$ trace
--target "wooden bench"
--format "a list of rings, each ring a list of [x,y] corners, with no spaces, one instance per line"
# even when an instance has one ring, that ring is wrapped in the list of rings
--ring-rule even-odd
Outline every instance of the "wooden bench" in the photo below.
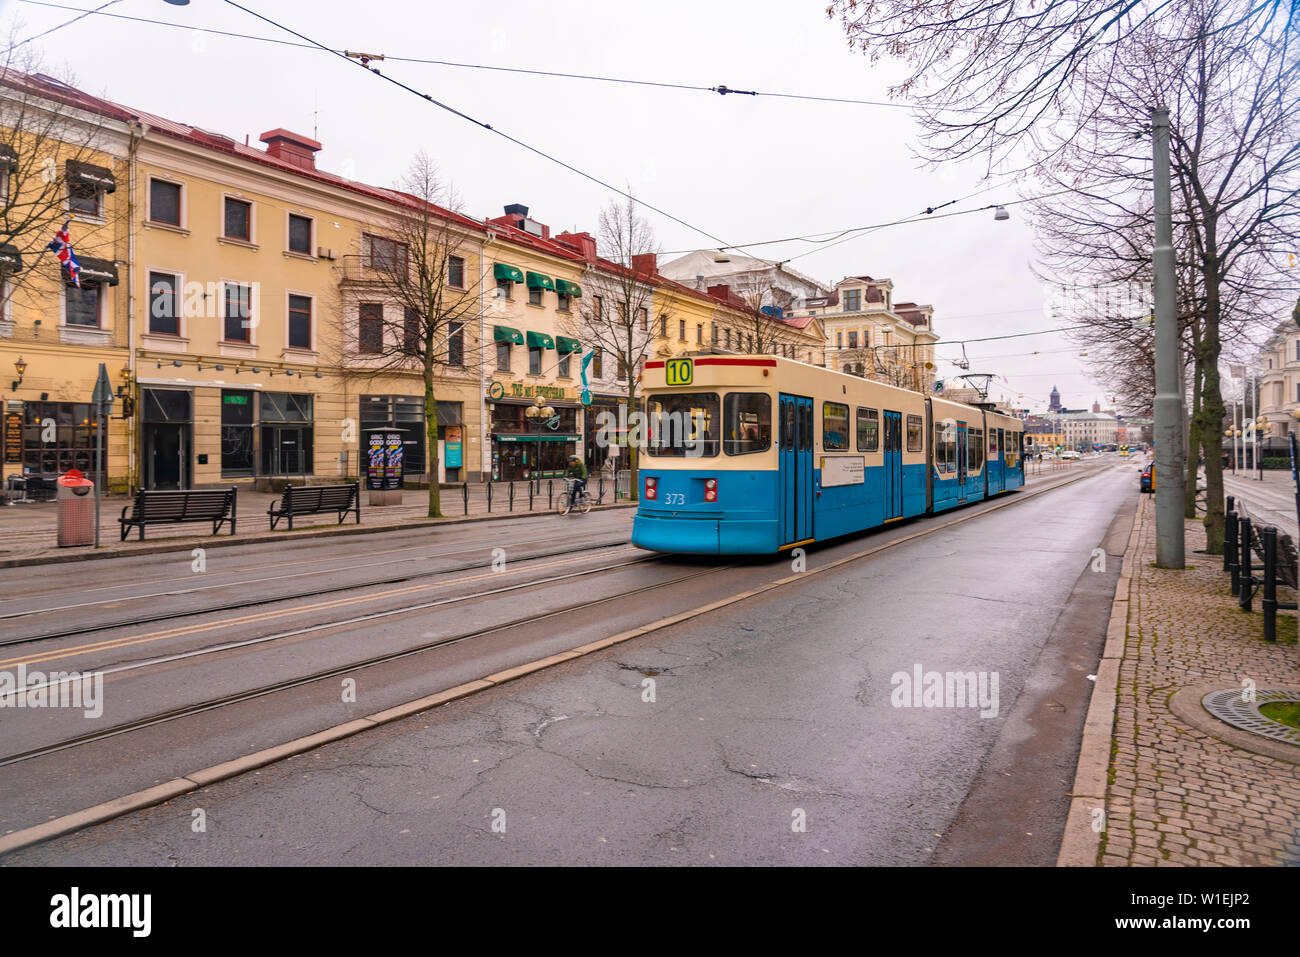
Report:
[[[337,512],[338,525],[342,523],[349,512],[355,513],[356,523],[360,525],[360,482],[349,485],[329,486],[286,486],[278,506],[273,501],[268,510],[272,531],[281,518],[288,518],[288,529],[292,530],[295,516]]]
[[[132,526],[139,527],[141,542],[145,537],[145,526],[153,524],[171,524],[191,522],[213,522],[212,534],[217,534],[223,524],[229,520],[231,535],[236,532],[236,488],[232,487],[228,489],[165,491],[140,490],[132,506],[124,506],[120,520],[121,540],[125,540]]]

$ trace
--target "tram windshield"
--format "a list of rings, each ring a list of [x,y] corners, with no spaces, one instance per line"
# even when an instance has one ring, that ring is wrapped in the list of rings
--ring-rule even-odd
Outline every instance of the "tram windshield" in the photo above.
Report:
[[[649,415],[647,453],[656,456],[709,457],[718,455],[719,398],[716,393],[683,393],[679,394],[660,394],[649,397],[647,407]]]
[[[728,393],[724,400],[724,427],[723,450],[728,455],[741,455],[767,451],[771,446],[771,397],[761,393]]]

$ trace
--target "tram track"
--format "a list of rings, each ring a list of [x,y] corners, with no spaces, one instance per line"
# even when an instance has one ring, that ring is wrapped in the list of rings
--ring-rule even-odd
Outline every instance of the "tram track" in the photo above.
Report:
[[[7,767],[24,761],[220,708],[396,661],[444,647],[557,617],[583,611],[661,588],[679,584],[734,567],[719,564],[689,574],[624,590],[615,594],[577,602],[543,613],[520,618],[336,666],[309,674],[214,698],[140,718],[98,731],[69,738],[52,745],[0,757],[0,767]],[[575,578],[657,560],[659,555],[616,565],[570,573],[541,580],[510,585],[469,596],[458,596],[296,629],[106,669],[101,672],[105,676],[218,653],[357,624]]]
[[[180,610],[36,634],[0,638],[0,648],[140,626],[173,620],[298,600],[323,597],[361,589],[405,584],[413,581],[493,567],[491,559],[480,562],[467,562],[448,568],[415,572],[400,575],[253,599],[243,599],[196,609]],[[0,614],[0,624],[77,608],[90,608],[129,601],[138,601],[186,593],[181,591],[107,599],[100,601]],[[555,557],[622,547],[631,543],[628,538],[576,547],[572,546],[533,554],[513,559],[520,563]],[[222,588],[237,588],[247,582],[236,581],[205,587]],[[491,550],[489,546],[477,546],[476,551]],[[419,560],[414,557],[398,560],[402,562]],[[318,571],[306,574],[320,575]]]

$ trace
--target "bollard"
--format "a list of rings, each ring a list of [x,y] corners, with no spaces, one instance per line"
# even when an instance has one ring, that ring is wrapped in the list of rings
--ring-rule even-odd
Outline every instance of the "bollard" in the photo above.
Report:
[[[548,510],[554,510],[554,492],[553,479],[548,479]]]
[[[599,485],[599,493],[598,502],[603,502],[604,490],[604,475],[602,474]]]
[[[1237,564],[1238,554],[1238,530],[1239,526],[1238,517],[1235,511],[1229,511],[1225,517],[1224,558],[1224,569],[1231,573],[1230,593],[1236,596],[1239,592],[1239,580]]]
[[[463,492],[464,514],[468,516],[468,481],[463,484]]]
[[[1264,640],[1268,642],[1276,642],[1276,615],[1278,604],[1276,594],[1277,529],[1269,524],[1262,529],[1264,559],[1262,604],[1264,619]]]
[[[508,499],[508,511],[513,511],[514,493],[515,489],[513,480],[511,480],[509,484]]]
[[[529,489],[528,506],[530,513],[533,509],[534,493],[535,486],[533,481],[529,481]]]
[[[1252,591],[1254,582],[1252,576],[1251,533],[1251,521],[1248,514],[1239,520],[1240,555],[1238,572],[1240,589],[1239,598],[1240,609],[1249,613],[1252,609]]]
[[[493,483],[490,479],[487,484],[487,510],[490,514],[492,510],[492,495]]]

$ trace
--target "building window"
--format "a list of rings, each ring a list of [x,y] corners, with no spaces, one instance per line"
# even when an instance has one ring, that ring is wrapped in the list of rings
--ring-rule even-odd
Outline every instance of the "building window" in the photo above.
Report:
[[[858,335],[857,331],[850,331],[847,333],[848,341],[848,349],[856,349],[858,346]]]
[[[642,306],[638,311],[640,327],[641,331],[648,331],[648,309]]]
[[[513,282],[508,279],[498,278],[496,288],[496,294],[497,298],[510,299],[512,294]]]
[[[150,334],[180,336],[178,300],[178,276],[171,274],[151,272],[149,276],[150,284],[150,304],[148,329]]]
[[[227,197],[224,206],[224,237],[251,242],[251,203]]]
[[[458,288],[464,288],[465,284],[464,272],[465,266],[465,261],[462,257],[451,256],[448,260],[448,285]]]
[[[668,318],[666,314],[660,316],[659,321],[659,332],[658,334],[660,338],[667,338],[667,324]]]
[[[313,397],[309,394],[262,392],[259,396],[260,458],[260,473],[264,475],[305,475],[313,472]]]
[[[711,332],[711,345],[715,347],[719,345],[719,332],[718,327],[712,326],[710,330]]]
[[[224,314],[223,333],[225,341],[251,343],[251,286],[227,282],[224,287]]]
[[[223,477],[252,475],[254,466],[253,427],[253,393],[249,391],[222,390],[221,433],[221,469]]]
[[[843,349],[843,333],[837,330],[836,335],[836,349]]]
[[[568,378],[571,374],[570,370],[571,366],[571,354],[565,354],[559,359],[557,373],[558,377]]]
[[[447,365],[452,366],[464,366],[464,322],[451,322],[449,326],[448,342]]]
[[[103,189],[93,184],[80,181],[68,183],[68,207],[70,212],[95,217],[102,216],[102,205]]]
[[[591,367],[593,373],[593,377],[598,379],[603,377],[602,350],[599,348],[595,348]]]
[[[557,310],[566,313],[570,312],[571,308],[571,298],[569,295],[562,293],[557,293]]]
[[[403,322],[403,348],[407,353],[421,354],[424,337],[422,333],[420,316],[417,310],[408,307],[404,309]]]
[[[855,312],[860,311],[861,305],[861,290],[848,290],[843,292],[843,304],[842,308],[844,312]]]
[[[697,324],[696,331],[697,332],[696,339],[696,343],[702,345],[704,340],[703,335],[703,324]]]
[[[99,282],[83,281],[79,288],[70,284],[65,285],[65,321],[68,326],[99,328],[101,324],[101,288]]]
[[[543,289],[539,287],[530,287],[528,291],[528,304],[540,307],[543,303]]]
[[[528,349],[529,355],[529,374],[537,375],[541,374],[542,356],[542,349],[539,347],[531,347]]]
[[[595,296],[593,299],[593,315],[596,320],[603,320],[604,312],[604,308],[603,297],[599,296]]]
[[[684,319],[679,321],[679,341],[685,342],[687,338],[686,333],[686,322]]]
[[[383,352],[383,303],[360,303],[359,310],[358,344],[360,354],[378,354]]]
[[[732,347],[732,340],[731,331],[729,327],[724,330],[725,334],[725,348],[730,351]]]
[[[298,295],[288,295],[288,347],[306,350],[312,349],[312,301],[310,297]]]
[[[312,219],[300,215],[290,214],[288,220],[288,250],[307,255],[311,255]]]
[[[181,227],[181,185],[157,179],[152,179],[150,183],[149,212],[150,221],[176,227]]]
[[[43,475],[52,479],[75,467],[88,477],[94,479],[98,434],[97,425],[89,403],[59,403],[26,401],[22,407],[22,472],[28,475]],[[46,441],[49,419],[55,422],[55,435],[52,441]],[[104,478],[101,474],[97,479],[101,484]]]
[[[1300,362],[1300,339],[1295,340],[1296,356],[1296,360]]]
[[[366,235],[369,252],[368,264],[371,269],[400,274],[406,270],[409,257],[408,245],[389,238]]]
[[[510,368],[511,342],[498,342],[496,345],[496,353],[497,355],[496,364],[498,371],[509,372]]]

